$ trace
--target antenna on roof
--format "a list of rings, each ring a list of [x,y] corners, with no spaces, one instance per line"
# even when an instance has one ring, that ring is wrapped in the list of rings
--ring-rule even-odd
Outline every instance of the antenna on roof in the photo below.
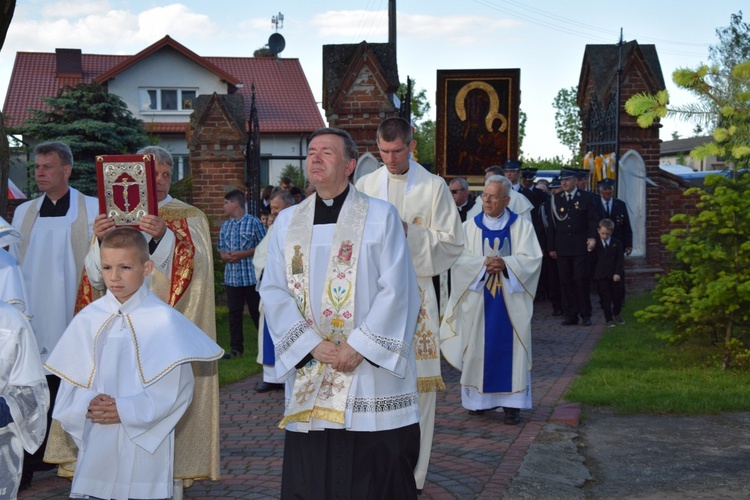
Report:
[[[276,56],[285,49],[285,39],[278,31],[279,28],[283,28],[284,16],[280,11],[277,16],[272,16],[272,22],[275,26],[276,32],[272,34],[269,38],[268,45],[270,51]]]
[[[276,32],[278,32],[278,29],[283,28],[283,24],[284,18],[283,14],[280,11],[277,16],[272,16],[272,24],[275,25]]]

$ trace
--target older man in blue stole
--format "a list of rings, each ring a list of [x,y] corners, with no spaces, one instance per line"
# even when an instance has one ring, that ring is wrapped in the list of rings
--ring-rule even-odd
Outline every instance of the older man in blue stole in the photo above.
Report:
[[[520,423],[520,409],[531,408],[531,329],[530,322],[533,312],[533,300],[540,272],[542,255],[532,224],[507,208],[512,187],[509,181],[500,175],[487,178],[483,195],[483,212],[464,222],[466,247],[451,271],[454,284],[441,327],[441,349],[446,360],[461,371],[462,405],[473,414],[482,414],[485,410],[503,407],[505,424],[514,425]]]

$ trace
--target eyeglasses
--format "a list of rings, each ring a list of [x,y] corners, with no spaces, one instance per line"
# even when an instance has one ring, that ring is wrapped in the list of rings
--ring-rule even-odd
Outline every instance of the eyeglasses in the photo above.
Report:
[[[449,191],[453,194],[457,194],[465,190],[466,189],[460,188],[458,189],[452,189]]]
[[[482,199],[484,200],[493,201],[491,202],[502,200],[510,197],[508,196],[507,196],[490,195],[486,193],[482,193]]]

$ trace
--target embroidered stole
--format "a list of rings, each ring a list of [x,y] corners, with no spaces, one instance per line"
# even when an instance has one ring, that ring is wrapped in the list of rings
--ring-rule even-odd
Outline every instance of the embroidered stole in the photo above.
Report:
[[[320,337],[339,345],[345,342],[354,327],[354,318],[357,266],[369,203],[367,198],[350,186],[350,192],[343,205],[335,227],[320,306],[320,325],[315,321],[310,300],[310,259],[315,203],[316,196],[308,198],[297,206],[289,225],[285,247],[285,257],[288,287],[306,321]],[[344,424],[346,403],[353,377],[353,373],[342,373],[335,370],[329,365],[313,359],[297,371],[290,400],[280,427],[284,428],[287,423],[295,421],[307,422],[313,418]]]

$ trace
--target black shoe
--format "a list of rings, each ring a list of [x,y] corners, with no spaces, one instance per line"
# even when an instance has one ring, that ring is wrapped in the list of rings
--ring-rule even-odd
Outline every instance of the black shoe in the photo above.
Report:
[[[578,318],[576,317],[570,317],[561,322],[562,327],[563,326],[568,326],[577,325],[578,323]]]
[[[264,393],[277,390],[284,390],[284,384],[272,383],[268,383],[263,381],[256,384],[256,393]]]
[[[477,416],[482,415],[485,413],[485,410],[469,410],[468,414],[471,415]]]
[[[562,310],[558,309],[554,309],[552,315],[553,316],[557,317],[558,316],[562,316],[563,314]]]
[[[243,353],[239,351],[233,349],[226,353],[222,356],[222,359],[231,359],[244,356],[243,355]]]
[[[505,414],[504,418],[503,423],[507,425],[518,425],[520,422],[520,409],[516,408],[512,408],[504,407],[503,409]]]
[[[591,326],[592,322],[590,317],[583,317],[582,320],[582,325],[585,326]]]

